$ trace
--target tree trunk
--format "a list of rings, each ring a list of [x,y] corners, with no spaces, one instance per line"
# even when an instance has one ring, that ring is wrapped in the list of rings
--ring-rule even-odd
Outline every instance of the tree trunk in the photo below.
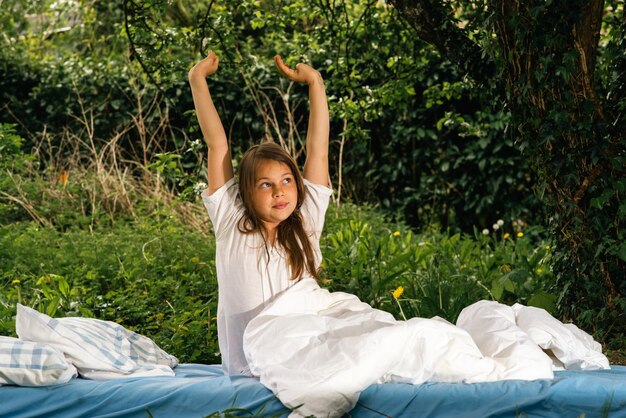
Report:
[[[562,316],[576,320],[604,337],[610,332],[626,333],[626,243],[626,202],[623,197],[626,192],[626,130],[624,126],[624,72],[619,66],[624,60],[624,54],[615,57],[613,74],[619,74],[612,96],[596,93],[600,83],[596,79],[597,52],[604,7],[604,0],[555,0],[551,2],[540,0],[490,0],[487,5],[499,49],[483,52],[483,56],[493,56],[500,90],[513,116],[513,134],[518,145],[539,177],[538,192],[549,209],[550,216],[548,220],[557,243],[554,266],[560,286]],[[467,52],[442,52],[447,58],[470,57],[480,60],[476,44],[456,41],[462,31],[457,27],[450,29],[450,24],[434,22],[424,10],[435,7],[430,0],[419,1],[391,0],[393,5],[419,34],[439,49],[463,49]],[[456,62],[472,76],[471,69],[481,65]],[[446,30],[450,30],[451,42],[442,42]],[[451,18],[440,13],[437,17],[451,22]],[[478,75],[476,79],[481,82],[485,77]],[[624,31],[623,15],[621,24]]]

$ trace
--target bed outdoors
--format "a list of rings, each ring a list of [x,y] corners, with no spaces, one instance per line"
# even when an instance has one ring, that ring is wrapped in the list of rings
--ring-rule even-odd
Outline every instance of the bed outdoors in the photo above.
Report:
[[[43,387],[0,386],[0,417],[63,417],[178,417],[199,418],[232,408],[242,408],[257,416],[288,416],[289,412],[257,379],[246,377],[225,377],[217,365],[181,364],[174,368],[175,376],[142,377],[111,380],[93,380],[74,378],[65,384]],[[352,417],[522,417],[626,417],[626,366],[613,366],[611,370],[591,371],[556,371],[554,380],[516,381],[466,384],[462,383],[427,383],[420,385],[389,383],[369,386],[361,395],[358,404],[348,415]],[[251,416],[243,412],[240,416]]]

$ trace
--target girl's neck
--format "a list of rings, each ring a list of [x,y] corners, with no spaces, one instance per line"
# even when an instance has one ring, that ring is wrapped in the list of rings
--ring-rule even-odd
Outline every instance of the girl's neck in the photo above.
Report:
[[[277,231],[277,227],[273,227],[267,228],[269,227],[264,225],[262,233],[263,233],[267,242],[268,243],[272,246],[273,246],[276,240]]]

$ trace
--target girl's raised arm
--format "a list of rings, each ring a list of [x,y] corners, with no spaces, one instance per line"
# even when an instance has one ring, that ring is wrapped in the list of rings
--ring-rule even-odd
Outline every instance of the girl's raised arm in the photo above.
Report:
[[[213,193],[233,177],[233,170],[231,156],[225,132],[217,111],[211,98],[207,82],[207,77],[216,72],[219,64],[219,59],[215,53],[210,51],[206,58],[197,63],[188,73],[188,77],[192,92],[197,117],[203,136],[208,148],[207,159],[207,179],[209,194]]]
[[[328,107],[324,83],[320,73],[309,65],[301,63],[296,66],[295,70],[284,64],[280,56],[276,55],[274,59],[280,73],[291,80],[297,82],[306,83],[309,87],[310,111],[306,142],[306,158],[303,173],[303,177],[313,183],[329,186],[328,161],[329,135],[330,127]]]

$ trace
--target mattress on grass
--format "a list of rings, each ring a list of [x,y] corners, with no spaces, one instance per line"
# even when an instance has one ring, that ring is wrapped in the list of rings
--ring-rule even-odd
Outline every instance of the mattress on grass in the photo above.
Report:
[[[67,418],[76,417],[110,417],[199,418],[230,409],[240,408],[260,417],[286,417],[290,412],[256,379],[242,376],[228,377],[223,375],[219,365],[182,364],[174,369],[175,377],[147,377],[102,381],[78,378],[58,386],[34,387],[0,386],[0,417],[14,418],[27,417]],[[586,417],[626,417],[626,366],[613,366],[611,370],[589,371],[558,371],[553,380],[524,381],[514,380],[485,383],[427,383],[420,385],[396,383],[377,384],[369,387],[362,393],[356,406],[350,413],[350,417],[481,417]],[[252,416],[243,412],[237,416]]]

